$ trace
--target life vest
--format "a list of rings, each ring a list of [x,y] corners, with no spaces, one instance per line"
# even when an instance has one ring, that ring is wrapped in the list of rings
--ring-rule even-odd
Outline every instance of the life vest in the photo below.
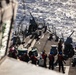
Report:
[[[54,56],[50,54],[49,56],[49,60],[52,60],[50,61],[54,60]]]
[[[46,59],[47,55],[46,54],[42,54],[42,58],[45,59]]]
[[[58,55],[58,59],[59,61],[63,61],[63,56],[62,55]]]
[[[11,51],[15,50],[15,48],[13,47],[11,47],[10,50]]]
[[[34,55],[33,57],[32,55],[31,60],[36,61],[37,61],[37,59]]]

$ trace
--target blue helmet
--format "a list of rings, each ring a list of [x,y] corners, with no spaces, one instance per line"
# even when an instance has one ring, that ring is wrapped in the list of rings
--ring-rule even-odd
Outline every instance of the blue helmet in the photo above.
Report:
[[[62,55],[62,52],[59,52],[60,55]]]
[[[51,51],[50,54],[53,54],[53,51]]]

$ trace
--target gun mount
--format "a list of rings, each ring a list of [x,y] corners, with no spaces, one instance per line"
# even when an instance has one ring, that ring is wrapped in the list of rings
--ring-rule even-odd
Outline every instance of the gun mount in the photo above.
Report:
[[[31,20],[30,18],[30,23],[28,32],[31,33],[31,32],[35,32],[37,30],[38,26],[35,20],[35,19],[31,13],[30,14],[32,18]]]
[[[28,31],[29,34],[37,33],[39,37],[41,34],[41,33],[45,33],[47,29],[47,26],[45,26],[45,23],[40,23],[40,21],[36,21],[32,14],[30,12],[30,14],[32,18],[31,20],[30,18],[30,23]],[[38,20],[38,19],[37,18],[37,20]]]
[[[73,43],[71,36],[73,35],[74,31],[69,35],[69,38],[68,36],[65,42],[65,44],[69,44]]]
[[[74,54],[74,50],[72,44],[73,42],[71,36],[74,32],[74,31],[70,34],[69,38],[68,36],[64,44],[65,45],[64,52],[65,55],[67,59],[73,57]]]

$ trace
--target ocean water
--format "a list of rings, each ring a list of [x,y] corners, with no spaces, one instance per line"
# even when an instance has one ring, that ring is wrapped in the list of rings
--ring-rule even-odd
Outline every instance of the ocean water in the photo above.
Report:
[[[19,4],[17,12],[17,15],[15,23],[15,30],[21,21],[21,25],[23,25],[23,29],[25,29],[26,26],[29,26],[29,21],[31,17],[30,15],[30,11],[34,17],[38,19],[37,20],[44,22],[42,21],[45,20],[45,24],[49,26],[51,31],[52,31],[52,25],[56,30],[56,32],[59,37],[61,37],[63,33],[64,38],[66,39],[72,32],[73,31],[74,31],[73,35],[70,37],[72,37],[74,42],[76,42],[76,0],[24,0],[24,3],[22,0],[18,0]],[[22,18],[25,17],[24,19]]]

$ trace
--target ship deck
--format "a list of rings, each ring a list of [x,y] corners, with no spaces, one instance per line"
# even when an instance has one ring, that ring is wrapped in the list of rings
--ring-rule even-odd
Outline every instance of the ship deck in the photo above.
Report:
[[[51,41],[47,39],[49,38],[49,33],[47,32],[41,36],[41,38],[37,42],[36,39],[33,39],[33,41],[31,42],[31,45],[28,47],[28,50],[31,50],[32,49],[32,47],[37,47],[38,48],[38,53],[41,53],[42,52],[42,50],[45,50],[47,54],[47,56],[50,53],[51,45],[57,45],[59,43],[54,41],[54,40],[51,40]],[[72,65],[71,64],[72,62],[71,62],[71,58],[66,61],[66,64],[64,64],[64,67],[65,67],[65,74],[64,75],[76,75],[76,67],[72,67]],[[24,39],[24,42],[25,42],[24,46],[25,46],[30,43],[29,42],[32,40],[32,38],[30,39],[30,36],[27,37]],[[56,72],[59,73],[58,71],[58,68],[59,66],[58,65],[56,66],[54,71],[56,73]],[[47,66],[48,66],[48,58],[47,58]],[[57,55],[55,56],[55,59],[57,59]],[[5,67],[5,69],[9,66]],[[11,43],[11,40],[10,40],[10,43]],[[60,74],[62,74],[62,72]],[[8,67],[11,68],[11,67]],[[5,75],[5,74],[2,74]],[[15,63],[13,62],[15,64]],[[11,38],[12,38],[12,37]],[[18,63],[18,62],[17,63]],[[9,63],[8,63],[9,64]],[[5,65],[5,64],[4,64]],[[37,68],[37,67],[36,67]],[[48,69],[49,70],[49,69]],[[2,73],[2,72],[1,72]],[[4,72],[3,72],[4,73]],[[15,74],[14,75],[15,75]],[[59,75],[59,74],[58,75]]]

